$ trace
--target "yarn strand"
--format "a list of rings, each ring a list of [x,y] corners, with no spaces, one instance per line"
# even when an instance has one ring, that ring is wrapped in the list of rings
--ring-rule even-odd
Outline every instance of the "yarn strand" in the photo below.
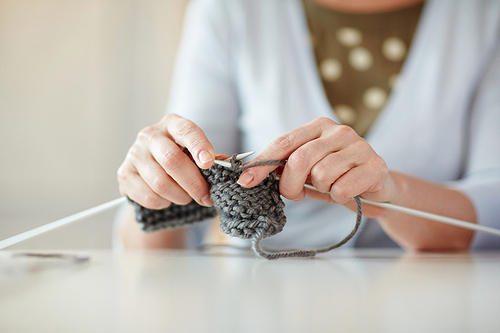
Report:
[[[327,247],[314,250],[305,250],[277,251],[272,250],[261,247],[260,243],[264,238],[265,236],[261,228],[255,231],[252,240],[252,248],[256,254],[263,258],[271,260],[280,258],[301,257],[312,257],[319,253],[324,253],[330,251],[343,245],[353,238],[359,229],[362,219],[362,204],[358,195],[354,199],[357,205],[356,220],[353,230],[343,239],[337,243]],[[243,165],[233,157],[231,159],[232,169],[235,171],[242,171],[245,169],[256,166],[265,165],[286,165],[285,161],[270,160],[260,161]]]
[[[355,225],[352,231],[343,239],[337,243],[332,245],[328,247],[322,248],[315,250],[304,250],[282,251],[274,251],[260,247],[260,243],[263,238],[263,234],[261,230],[256,231],[252,240],[252,248],[260,257],[271,260],[276,259],[290,257],[312,257],[319,253],[323,253],[328,252],[343,245],[353,238],[353,237],[359,229],[362,219],[362,204],[358,195],[354,199],[357,205],[357,213]]]

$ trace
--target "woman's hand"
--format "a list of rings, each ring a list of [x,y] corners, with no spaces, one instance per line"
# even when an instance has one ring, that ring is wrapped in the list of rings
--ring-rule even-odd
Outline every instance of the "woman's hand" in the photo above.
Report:
[[[476,223],[476,218],[474,208],[471,201],[462,193],[444,186],[389,170],[381,157],[377,155],[368,143],[354,132],[350,127],[339,125],[327,118],[318,118],[307,124],[291,131],[274,140],[254,161],[267,160],[288,160],[282,172],[280,183],[280,193],[287,198],[298,201],[302,200],[306,194],[315,199],[342,204],[355,212],[355,203],[350,199],[358,195],[369,200],[380,202],[387,202],[436,214],[464,220]],[[377,219],[387,234],[403,247],[412,250],[455,251],[468,249],[474,233],[471,231],[369,205],[363,204],[363,216]],[[239,182],[242,186],[253,187],[262,181],[277,166],[257,166],[245,170],[240,177]],[[303,184],[310,181],[320,192],[304,189]]]
[[[307,195],[319,200],[345,205],[350,209],[355,211],[356,205],[351,199],[358,195],[370,200],[382,202],[391,202],[395,195],[395,187],[385,162],[371,147],[364,139],[357,135],[353,129],[347,126],[340,125],[327,118],[318,118],[305,125],[290,131],[274,140],[254,161],[267,160],[288,160],[282,172],[280,183],[280,193],[285,197],[292,200],[299,201]],[[245,170],[238,181],[242,186],[253,187],[262,181],[277,166],[259,166]],[[370,205],[364,211],[364,215],[371,217],[377,217],[383,210]],[[320,192],[304,189],[305,182],[312,183]]]
[[[215,157],[214,149],[201,129],[192,122],[175,114],[168,114],[159,122],[140,131],[118,171],[118,178],[120,193],[129,197],[144,207],[152,209],[162,209],[168,207],[172,202],[181,205],[189,203],[193,199],[201,205],[209,206],[213,204],[210,198],[208,185],[196,166],[205,169],[211,167]],[[193,160],[183,151],[184,147],[191,155]]]

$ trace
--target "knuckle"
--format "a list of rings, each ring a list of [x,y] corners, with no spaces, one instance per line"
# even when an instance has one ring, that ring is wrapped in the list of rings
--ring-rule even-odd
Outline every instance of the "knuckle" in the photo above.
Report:
[[[162,177],[154,177],[156,178],[152,180],[151,187],[154,192],[162,196],[167,193],[170,187],[170,182],[164,178]]]
[[[154,209],[156,210],[165,208],[165,202],[159,198],[156,194],[151,193],[149,194],[145,194],[142,199],[140,203],[143,206],[150,209]]]
[[[271,142],[271,146],[276,150],[280,152],[287,152],[291,150],[294,146],[294,142],[293,138],[289,135],[282,135],[275,139]]]
[[[356,139],[352,141],[353,148],[363,152],[367,152],[367,150],[369,154],[371,150],[372,151],[371,147],[367,142],[367,141],[362,138],[358,138],[360,139]],[[349,135],[348,133],[347,135]]]
[[[172,122],[180,118],[181,117],[176,114],[172,113],[167,113],[169,114],[164,115],[160,121],[160,123],[164,122],[169,123],[167,122]]]
[[[331,188],[330,191],[330,195],[336,202],[343,203],[347,202],[350,198],[348,197],[347,192],[343,187],[334,184]]]
[[[195,180],[186,185],[186,190],[190,193],[196,194],[196,196],[199,196],[204,189],[204,185],[201,181],[197,180]]]
[[[195,137],[197,138],[193,138],[189,144],[190,149],[191,151],[195,151],[202,148],[205,145],[206,141],[201,137]]]
[[[337,135],[341,136],[342,137],[349,138],[353,136],[357,135],[353,128],[349,126],[345,125],[338,125],[336,128]]]
[[[291,154],[288,158],[287,163],[289,167],[295,170],[300,170],[307,169],[308,167],[308,159],[305,153],[304,153],[300,151],[295,151],[295,152]]]
[[[327,117],[319,117],[315,119],[310,123],[314,126],[320,126],[336,124],[333,120]]]
[[[128,172],[124,165],[123,164],[118,168],[117,173],[117,178],[119,183],[122,184],[126,182],[128,178]]]
[[[146,140],[147,141],[151,140],[151,139],[156,133],[157,132],[155,127],[153,126],[148,126],[142,129],[141,129],[137,135],[136,141],[140,141],[139,142]]]
[[[141,151],[140,146],[133,144],[135,145],[132,145],[127,154],[126,159],[133,161],[134,161],[138,160],[140,155],[141,155]]]
[[[194,123],[188,120],[184,120],[186,121],[181,122],[177,128],[176,127],[177,136],[181,139],[188,137],[196,133],[198,128]]]
[[[324,165],[317,165],[312,168],[311,172],[311,176],[313,180],[315,180],[318,184],[318,185],[323,187],[328,184],[324,184],[328,181],[328,171]]]
[[[183,157],[185,157],[185,155],[181,150],[177,149],[178,150],[168,150],[164,151],[162,155],[159,157],[159,161],[158,162],[167,170],[177,170],[181,168],[184,161]]]

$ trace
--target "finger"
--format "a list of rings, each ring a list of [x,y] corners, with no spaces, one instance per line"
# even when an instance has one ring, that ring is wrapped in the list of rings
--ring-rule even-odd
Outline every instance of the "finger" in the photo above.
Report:
[[[229,156],[224,154],[218,153],[219,154],[215,154],[215,159],[218,160],[224,160],[230,158]]]
[[[287,199],[292,200],[296,202],[300,202],[301,201],[305,198],[306,194],[306,190],[307,189],[303,188],[297,193],[289,194],[283,194],[281,187],[280,185],[280,194]]]
[[[320,118],[314,120],[311,122],[290,131],[272,141],[252,162],[267,160],[285,160],[299,147],[305,143],[319,137],[324,129],[327,123],[332,124],[336,124],[328,118]],[[246,169],[242,174],[238,182],[241,185],[245,187],[252,187],[258,184],[267,177],[268,174],[276,168],[276,166],[259,166]]]
[[[288,195],[292,196],[301,191],[308,177],[320,192],[328,192],[334,181],[349,169],[359,164],[363,156],[364,145],[356,143],[365,141],[363,140],[356,140],[355,136],[350,144],[344,140],[337,140],[335,136],[339,132],[334,130],[332,134],[324,135],[318,138],[308,142],[298,148],[289,156],[283,173],[281,187],[283,195]]]
[[[310,189],[306,189],[306,195],[311,198],[316,200],[334,204],[335,203],[330,196],[329,193],[321,193],[321,192]]]
[[[369,173],[365,165],[362,165],[351,169],[336,180],[333,184],[330,190],[330,197],[336,202],[343,205],[349,202],[354,196],[360,195],[377,186],[381,181]]]
[[[330,153],[312,167],[310,174],[311,183],[321,192],[328,192],[335,181],[344,174],[350,170],[362,164],[364,154],[352,147],[348,147],[345,149]]]
[[[209,194],[209,186],[197,167],[191,160],[182,150],[177,144],[165,137],[159,137],[155,140],[150,140],[150,151],[153,157],[156,161],[173,180],[192,198],[201,205],[209,206],[213,205]]]
[[[179,205],[187,205],[192,199],[187,192],[182,189],[165,171],[151,155],[146,155],[135,167],[138,173],[147,185],[157,194],[161,197],[169,201]]]
[[[179,145],[183,147],[186,147],[193,157],[198,166],[203,169],[207,169],[212,166],[215,156],[214,148],[203,131],[193,122],[174,114],[167,114],[161,123],[164,127],[165,132]]]
[[[153,191],[144,181],[139,174],[135,173],[130,173],[128,176],[128,181],[126,185],[120,185],[120,189],[121,193],[128,196],[132,200],[144,207],[157,210],[167,208],[171,203],[171,202],[163,198]],[[133,189],[132,191],[128,189]]]
[[[304,185],[309,178],[309,175],[314,166],[331,152],[321,139],[316,139],[306,143],[297,149],[289,156],[286,164],[282,172],[280,183],[280,193],[285,197],[293,200],[297,195],[303,191]]]

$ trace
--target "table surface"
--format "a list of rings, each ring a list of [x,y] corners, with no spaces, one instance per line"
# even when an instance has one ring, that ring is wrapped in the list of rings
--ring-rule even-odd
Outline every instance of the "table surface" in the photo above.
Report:
[[[0,251],[0,332],[327,332],[500,332],[500,252],[487,252],[467,254],[413,254],[395,250],[359,250],[339,249],[312,259],[283,259],[271,261],[261,259],[246,251],[214,249],[205,251],[89,251],[84,253],[90,260],[76,263],[70,258],[19,257],[18,252]]]

